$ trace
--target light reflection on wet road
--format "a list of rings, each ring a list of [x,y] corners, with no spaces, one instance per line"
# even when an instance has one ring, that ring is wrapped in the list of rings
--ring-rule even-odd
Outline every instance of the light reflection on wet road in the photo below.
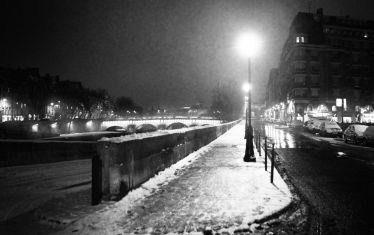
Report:
[[[374,148],[349,144],[345,144],[341,139],[325,138],[320,137],[304,132],[299,132],[286,126],[269,123],[263,124],[254,121],[253,125],[255,130],[261,130],[261,136],[268,136],[269,142],[273,143],[276,150],[280,157],[278,167],[287,173],[288,178],[313,208],[311,234],[325,235],[346,234],[374,234],[374,225],[372,225],[372,213],[374,210],[374,190],[372,190],[374,183]],[[348,156],[342,157],[338,157],[336,153],[343,152]]]
[[[264,124],[258,122],[254,124],[255,130],[261,130],[261,136],[267,136],[269,143],[274,143],[275,148],[311,148],[311,140],[308,138],[299,134],[298,130],[294,130],[285,126],[270,123]]]

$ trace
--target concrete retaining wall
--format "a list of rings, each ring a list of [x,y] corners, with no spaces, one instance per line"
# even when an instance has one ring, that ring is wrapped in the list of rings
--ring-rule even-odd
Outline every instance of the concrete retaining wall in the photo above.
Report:
[[[118,142],[114,142],[110,140],[100,141],[97,146],[97,155],[93,158],[92,185],[92,204],[98,204],[102,199],[107,200],[119,200],[131,190],[137,187],[160,171],[177,162],[192,152],[206,145],[227,131],[238,122],[232,122],[217,126],[209,127],[201,127],[181,133],[170,134],[142,139]]]
[[[96,153],[96,141],[76,141],[72,142],[62,141],[40,141],[32,140],[34,141],[26,140],[0,140],[0,167],[31,164],[47,163],[81,159],[91,159]]]

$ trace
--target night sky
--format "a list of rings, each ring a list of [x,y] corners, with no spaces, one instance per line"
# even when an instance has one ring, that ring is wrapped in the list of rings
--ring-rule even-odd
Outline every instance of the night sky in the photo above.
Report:
[[[234,48],[235,39],[241,32],[250,30],[259,33],[265,42],[262,53],[253,60],[253,73],[252,77],[254,89],[253,96],[255,102],[263,99],[270,69],[277,66],[282,46],[286,39],[291,21],[298,11],[308,11],[308,0],[225,0],[125,0],[119,1],[88,0],[6,1],[2,0],[0,8],[1,20],[0,67],[24,68],[29,67],[39,67],[42,74],[59,75],[62,80],[73,80],[82,81],[83,85],[90,88],[104,88],[113,96],[131,96],[137,104],[147,107],[155,104],[164,107],[188,105],[201,101],[209,107],[212,88],[217,82],[232,81],[243,83],[247,77],[247,61],[238,55]],[[324,7],[324,14],[333,15],[351,15],[351,17],[374,20],[373,11],[373,0],[312,0],[311,9],[313,13],[319,7]]]

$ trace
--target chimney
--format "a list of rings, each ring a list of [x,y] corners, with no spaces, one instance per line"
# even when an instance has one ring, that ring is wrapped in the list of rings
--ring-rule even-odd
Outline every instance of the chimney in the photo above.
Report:
[[[317,9],[316,14],[314,16],[314,20],[317,22],[321,22],[323,18],[323,10],[324,9],[321,8]]]

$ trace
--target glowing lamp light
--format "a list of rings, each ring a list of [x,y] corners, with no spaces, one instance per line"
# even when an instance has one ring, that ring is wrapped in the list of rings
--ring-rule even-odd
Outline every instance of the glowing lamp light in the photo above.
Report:
[[[89,120],[86,124],[87,127],[92,127],[93,123],[91,119],[90,122]]]
[[[32,132],[38,132],[38,127],[39,125],[38,124],[34,124],[33,126],[32,124]]]
[[[244,83],[242,87],[243,91],[247,93],[252,89],[252,88],[251,84],[247,83]]]
[[[262,43],[262,42],[259,36],[253,33],[242,33],[238,38],[235,45],[236,49],[243,57],[249,58],[259,53]]]
[[[55,129],[56,127],[57,129],[57,123],[56,122],[51,124],[51,128]]]

